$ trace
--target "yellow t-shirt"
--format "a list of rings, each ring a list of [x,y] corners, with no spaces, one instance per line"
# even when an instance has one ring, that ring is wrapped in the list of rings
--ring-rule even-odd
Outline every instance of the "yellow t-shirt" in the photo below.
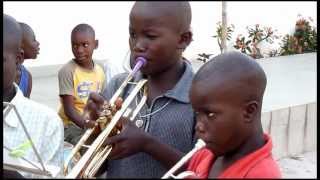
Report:
[[[91,92],[101,92],[104,86],[105,76],[102,66],[98,63],[94,63],[94,69],[92,70],[85,69],[75,63],[74,60],[71,60],[59,70],[58,76],[59,82],[59,95],[70,95],[74,97],[75,107],[79,114],[82,114],[84,108],[90,93]],[[64,125],[67,125],[73,122],[66,116],[64,110],[62,102],[58,114],[63,120]]]

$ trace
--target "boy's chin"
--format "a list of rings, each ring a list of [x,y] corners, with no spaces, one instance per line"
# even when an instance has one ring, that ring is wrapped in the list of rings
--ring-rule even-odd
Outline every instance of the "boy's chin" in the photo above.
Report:
[[[218,150],[217,149],[217,148],[211,146],[210,144],[206,144],[206,148],[210,150],[211,152],[217,156],[220,154]]]
[[[75,61],[79,63],[82,63],[89,62],[89,59],[87,58],[75,58]]]

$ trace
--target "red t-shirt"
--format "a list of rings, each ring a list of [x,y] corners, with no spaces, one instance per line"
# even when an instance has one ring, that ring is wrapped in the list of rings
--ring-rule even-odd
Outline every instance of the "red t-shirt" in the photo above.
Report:
[[[266,142],[264,146],[254,152],[251,153],[241,159],[237,161],[220,174],[218,178],[281,178],[281,175],[279,167],[275,161],[272,157],[272,141],[268,134],[264,134],[264,138]],[[186,170],[195,172],[196,176],[200,178],[208,178],[209,172],[215,160],[215,156],[209,149],[203,148],[196,153],[191,159]]]

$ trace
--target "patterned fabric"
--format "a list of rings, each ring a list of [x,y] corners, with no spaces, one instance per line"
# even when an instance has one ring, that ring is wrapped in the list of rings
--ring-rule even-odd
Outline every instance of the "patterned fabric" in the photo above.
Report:
[[[24,96],[28,95],[27,94],[28,86],[29,86],[28,82],[29,78],[30,78],[28,73],[25,67],[22,64],[19,66],[21,74],[20,78],[19,87],[23,93]]]
[[[94,70],[88,70],[81,67],[74,62],[74,60],[72,60],[62,67],[59,71],[58,77],[59,79],[59,95],[70,95],[74,97],[75,103],[75,107],[79,114],[82,113],[90,93],[91,92],[101,92],[103,88],[103,84],[105,79],[105,75],[102,66],[94,62]],[[61,104],[59,111],[60,116],[63,120],[65,126],[72,122],[65,114],[64,109],[62,103]]]
[[[20,115],[25,126],[30,135],[35,147],[39,153],[42,160],[46,164],[57,166],[63,168],[63,125],[61,120],[55,112],[47,107],[43,105],[24,97],[20,89],[15,84],[16,90],[16,94],[11,103],[16,106],[17,110]],[[11,149],[14,149],[20,145],[26,142],[28,139],[13,109],[12,109],[3,122],[3,145]],[[28,147],[23,157],[34,162],[38,162],[38,160],[32,148],[33,147]],[[34,178],[38,177],[33,174],[21,172],[22,175],[29,178]]]
[[[189,91],[194,73],[190,64],[185,62],[185,71],[181,78],[173,89],[169,90],[164,94],[155,98],[150,106],[145,105],[140,111],[135,120],[142,120],[143,123],[141,127],[148,133],[155,137],[160,141],[169,145],[185,153],[191,150],[195,144],[195,140],[193,136],[194,119],[194,115],[189,98]],[[161,163],[145,153],[142,152],[123,159],[117,160],[109,160],[107,166],[107,178],[160,178],[167,170]],[[109,100],[116,91],[127,75],[127,73],[123,73],[115,76],[108,85],[103,94]],[[127,97],[130,93],[133,87],[129,87],[124,93],[123,97]],[[137,81],[143,77],[139,73],[134,79]],[[135,99],[131,105],[136,105]],[[141,96],[137,96],[138,103]]]

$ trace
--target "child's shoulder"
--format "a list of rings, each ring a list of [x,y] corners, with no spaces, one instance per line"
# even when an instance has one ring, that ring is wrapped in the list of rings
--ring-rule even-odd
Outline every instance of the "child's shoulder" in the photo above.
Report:
[[[51,120],[52,122],[49,124],[55,124],[58,122],[59,124],[59,121],[55,121],[58,120],[60,120],[61,121],[59,117],[55,111],[53,109],[46,105],[28,98],[24,98],[23,101],[23,106],[21,106],[22,108],[27,109],[29,113],[34,114],[38,117],[41,117],[39,118],[38,119],[40,124],[43,121]]]
[[[104,74],[104,67],[103,62],[95,60],[93,60],[95,68],[96,69],[99,71],[102,71]]]
[[[254,167],[250,169],[246,176],[248,178],[281,178],[281,174],[280,169],[277,163],[273,158],[272,155],[269,155],[269,156],[263,159],[257,163]]]
[[[73,72],[73,71],[76,67],[76,63],[72,60],[69,60],[67,63],[62,66],[59,70],[59,74],[63,74]]]
[[[104,64],[101,60],[93,59],[94,64],[102,68],[103,68]]]

